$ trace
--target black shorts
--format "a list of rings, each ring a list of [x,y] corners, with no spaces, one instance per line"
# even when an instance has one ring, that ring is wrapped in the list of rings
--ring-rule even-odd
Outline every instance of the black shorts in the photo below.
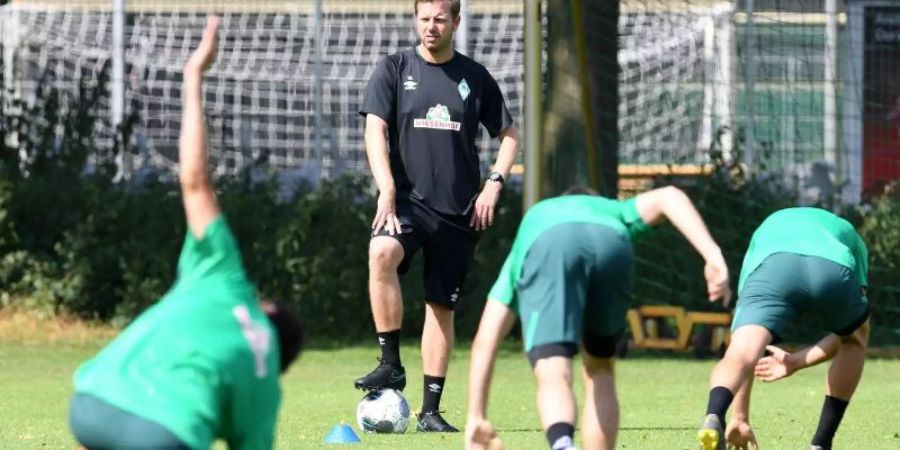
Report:
[[[396,206],[397,216],[401,226],[401,232],[392,236],[384,229],[372,236],[388,236],[397,239],[403,248],[404,256],[398,268],[398,273],[402,275],[407,272],[417,251],[422,248],[425,257],[424,278],[426,301],[453,310],[458,300],[460,291],[473,261],[475,247],[479,236],[469,225],[468,218],[445,216],[416,201],[398,200]]]

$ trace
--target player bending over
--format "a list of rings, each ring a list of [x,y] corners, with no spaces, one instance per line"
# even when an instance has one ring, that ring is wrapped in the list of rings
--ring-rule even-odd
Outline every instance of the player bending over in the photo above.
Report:
[[[499,342],[509,332],[517,314],[521,321],[525,349],[537,380],[537,407],[550,447],[555,450],[575,448],[573,438],[577,411],[572,385],[572,359],[581,344],[584,349],[582,374],[585,386],[585,402],[582,419],[584,449],[613,449],[617,433],[619,414],[614,382],[612,357],[618,340],[626,325],[626,310],[630,301],[633,278],[633,252],[631,239],[667,217],[705,259],[705,275],[710,300],[729,300],[728,270],[721,252],[689,198],[677,188],[667,187],[650,191],[628,200],[618,201],[591,195],[566,195],[541,201],[532,207],[522,220],[510,253],[489,295],[472,348],[469,389],[468,417],[465,437],[467,450],[497,448],[498,442],[495,431],[485,417],[490,380]]]
[[[725,450],[725,441],[738,448],[756,447],[756,441],[749,424],[749,402],[754,366],[759,377],[765,381],[773,381],[788,376],[797,370],[815,365],[833,358],[826,380],[826,395],[817,429],[810,449],[829,450],[836,431],[861,376],[867,347],[869,330],[869,310],[864,291],[867,281],[867,249],[862,239],[848,222],[825,210],[814,208],[790,208],[773,213],[755,231],[743,263],[738,288],[739,297],[732,325],[733,332],[728,350],[711,374],[707,415],[697,435],[703,450]],[[824,318],[825,327],[831,334],[813,346],[791,354],[769,344],[779,341],[787,325],[795,322],[807,311]],[[724,415],[733,401],[736,409],[723,434]],[[772,356],[759,359],[766,347],[772,352]]]
[[[299,354],[302,345],[301,328],[296,318],[282,303],[260,302],[244,271],[236,242],[219,209],[207,170],[207,140],[201,96],[202,75],[215,59],[218,18],[209,18],[201,42],[184,67],[184,95],[179,154],[180,164],[179,174],[188,232],[178,263],[177,279],[173,287],[158,303],[143,313],[101,352],[81,366],[75,374],[75,393],[70,406],[70,427],[79,444],[89,449],[209,449],[217,438],[225,440],[231,449],[272,449],[280,397],[279,377]]]

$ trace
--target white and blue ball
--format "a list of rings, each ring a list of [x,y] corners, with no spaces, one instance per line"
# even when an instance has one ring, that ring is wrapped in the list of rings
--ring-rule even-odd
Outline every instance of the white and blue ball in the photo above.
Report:
[[[409,425],[410,409],[407,401],[399,390],[388,389],[368,392],[357,405],[357,423],[362,431],[370,433],[404,433]]]

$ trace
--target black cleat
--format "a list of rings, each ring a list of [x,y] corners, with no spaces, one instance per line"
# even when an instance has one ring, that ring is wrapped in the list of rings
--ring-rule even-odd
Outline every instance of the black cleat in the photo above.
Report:
[[[392,389],[402,391],[406,385],[406,380],[405,369],[401,366],[388,363],[379,358],[380,363],[373,371],[361,378],[354,380],[354,386],[359,389],[370,391],[385,389]]]
[[[441,415],[439,411],[432,411],[430,412],[421,413],[418,415],[417,426],[417,431],[422,432],[431,432],[454,433],[459,432],[459,430],[448,423]]]

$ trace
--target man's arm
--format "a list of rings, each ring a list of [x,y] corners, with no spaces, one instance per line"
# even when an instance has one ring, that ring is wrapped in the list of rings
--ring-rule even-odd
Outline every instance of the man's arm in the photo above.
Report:
[[[475,209],[469,224],[477,230],[482,230],[493,224],[495,209],[503,184],[488,181],[476,200]],[[504,180],[508,179],[511,168],[514,163],[517,152],[519,136],[515,125],[511,125],[499,133],[500,147],[492,170],[501,174]]]
[[[511,125],[499,133],[498,137],[500,144],[497,157],[493,166],[493,171],[498,172],[504,177],[504,180],[508,179],[510,171],[514,163],[518,148],[519,134],[516,125]]]
[[[389,156],[389,150],[387,138],[388,128],[387,121],[374,114],[370,113],[366,115],[365,140],[367,156],[379,191],[379,195],[376,214],[372,224],[372,228],[377,234],[384,226],[392,234],[400,232],[400,225],[396,215],[395,206],[395,200],[396,190],[390,165]]]
[[[770,345],[766,347],[772,355],[761,358],[755,366],[755,376],[765,382],[771,382],[788,377],[797,371],[820,364],[833,358],[840,348],[841,338],[834,334],[829,334],[813,345],[793,353],[789,353],[778,347]],[[850,337],[855,338],[856,333]]]
[[[211,16],[208,20],[200,44],[192,54],[184,67],[182,120],[179,144],[179,177],[188,228],[195,237],[200,238],[207,227],[220,213],[208,171],[207,135],[202,100],[202,74],[215,62],[219,17]]]
[[[468,415],[466,430],[466,448],[470,449],[481,448],[488,448],[490,441],[496,437],[496,433],[486,420],[487,402],[497,349],[501,340],[510,330],[515,320],[515,316],[512,310],[501,302],[489,299],[486,304],[475,339],[472,346],[469,378]]]
[[[637,196],[636,205],[638,212],[645,223],[651,225],[658,223],[667,218],[692,245],[704,259],[706,263],[704,270],[710,302],[720,298],[726,307],[731,297],[728,269],[720,249],[709,232],[702,218],[687,195],[676,187],[668,186],[643,193]]]

